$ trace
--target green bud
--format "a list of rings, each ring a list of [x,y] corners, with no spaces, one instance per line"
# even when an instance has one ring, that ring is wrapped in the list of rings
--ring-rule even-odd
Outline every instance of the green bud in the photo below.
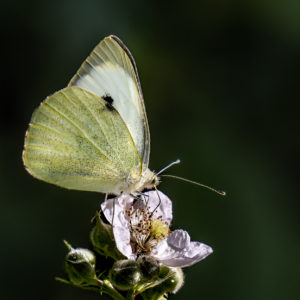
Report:
[[[169,268],[163,265],[160,268],[160,272],[157,279],[156,280],[153,287],[148,289],[142,293],[141,294],[144,300],[152,300],[163,299],[163,296],[167,294],[168,293],[175,293],[183,286],[184,282],[184,276],[182,270],[179,268]]]
[[[142,276],[140,268],[137,262],[132,260],[118,260],[120,261],[115,262],[112,268],[109,273],[109,276],[110,280],[114,287],[120,290],[128,290],[133,288],[140,280]]]
[[[94,247],[95,251],[102,255],[111,257],[115,260],[121,259],[125,257],[118,251],[118,250],[115,243],[112,228],[113,227],[109,224],[105,224],[101,219],[99,213],[96,217],[97,222],[93,229],[92,230],[90,235],[90,239]]]
[[[79,248],[73,249],[66,241],[65,243],[70,251],[66,256],[65,261],[65,269],[70,281],[75,285],[79,285],[83,283],[89,283],[94,282],[96,278],[95,265],[95,257],[93,253],[87,249]]]
[[[160,266],[157,260],[150,256],[143,255],[138,257],[137,262],[139,265],[143,276],[147,281],[155,279],[159,275],[160,271]]]
[[[161,267],[162,271],[159,276],[160,278],[163,276],[161,276],[163,273],[165,279],[162,284],[166,292],[177,293],[179,289],[183,286],[184,282],[184,276],[183,272],[181,268],[169,268],[165,266]]]

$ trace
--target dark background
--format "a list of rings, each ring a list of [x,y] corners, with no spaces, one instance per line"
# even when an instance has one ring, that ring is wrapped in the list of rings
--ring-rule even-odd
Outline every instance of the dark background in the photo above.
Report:
[[[183,228],[189,231],[193,239],[205,242],[214,248],[214,253],[205,260],[185,270],[186,284],[173,299],[247,299],[268,300],[300,298],[299,277],[300,262],[299,213],[299,134],[300,2],[289,0],[276,2],[271,0],[249,1],[139,1],[53,0],[49,1],[6,1],[1,4],[1,145],[0,149],[1,161],[0,185],[1,199],[1,299],[99,299],[98,295],[76,289],[54,281],[56,275],[63,276],[63,261],[66,251],[62,243],[63,237],[75,246],[89,247],[90,220],[103,198],[101,194],[65,190],[36,180],[25,171],[21,158],[24,137],[32,112],[46,96],[64,87],[96,44],[107,35],[116,34],[122,39],[134,55],[140,74],[152,139],[150,169],[158,170],[178,157],[183,162],[166,172],[201,182],[227,191],[228,196],[224,197],[189,184],[165,178],[159,188],[174,200],[174,217],[173,228]]]

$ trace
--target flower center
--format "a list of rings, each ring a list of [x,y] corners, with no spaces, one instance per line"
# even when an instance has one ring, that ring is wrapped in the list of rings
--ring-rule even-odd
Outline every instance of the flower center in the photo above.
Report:
[[[154,216],[154,212],[150,211],[149,207],[142,205],[137,205],[137,201],[136,203],[132,203],[130,207],[126,212],[129,219],[130,241],[133,252],[137,254],[146,254],[150,253],[155,246],[161,241],[167,237],[170,231],[168,223],[162,221],[162,216]]]

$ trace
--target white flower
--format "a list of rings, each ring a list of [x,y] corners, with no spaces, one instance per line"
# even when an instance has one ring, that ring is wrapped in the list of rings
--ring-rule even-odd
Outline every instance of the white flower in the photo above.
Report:
[[[113,226],[113,232],[117,248],[121,253],[129,259],[136,259],[138,255],[143,254],[149,255],[155,258],[163,264],[169,267],[187,267],[192,265],[207,257],[213,251],[211,247],[202,243],[190,241],[190,235],[185,231],[180,229],[171,232],[169,228],[172,220],[172,203],[170,199],[161,192],[153,190],[142,194],[138,200],[127,194],[105,201],[101,205],[102,210],[106,218]]]

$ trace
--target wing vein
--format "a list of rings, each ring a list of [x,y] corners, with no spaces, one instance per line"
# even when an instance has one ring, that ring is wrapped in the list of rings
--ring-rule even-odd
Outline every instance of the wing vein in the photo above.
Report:
[[[107,136],[101,126],[100,123],[99,119],[92,113],[93,112],[89,110],[88,106],[84,104],[82,105],[85,105],[87,108],[91,113],[95,119],[97,123],[102,131],[107,141],[107,142],[115,154],[116,157],[118,157],[118,161],[122,164],[123,168],[124,166],[125,168],[124,161],[120,158],[119,151],[115,151],[117,150],[109,143],[108,142]],[[115,132],[116,130],[116,128],[114,122],[114,118],[111,118],[112,122],[114,126]]]
[[[104,129],[103,128],[98,118],[92,111],[89,106],[78,98],[79,101],[89,112],[91,114],[98,125],[100,130],[104,136],[108,145],[109,145],[112,150],[116,153],[114,149],[111,144],[110,144]],[[87,94],[83,89],[83,93],[84,92],[86,96]]]
[[[104,156],[111,161],[112,161],[109,157],[106,152],[104,152],[95,144],[94,144],[92,140],[91,141],[87,135],[86,136],[90,142],[91,143],[93,143],[96,148],[97,149],[98,149],[101,154],[102,152]],[[75,106],[76,106],[76,102],[75,104],[70,97],[63,91],[61,91],[62,95],[64,96],[67,101]],[[94,116],[88,108],[80,99],[80,97],[77,97],[77,99],[92,115],[95,118]],[[107,136],[103,133],[105,137],[106,141],[109,144],[110,148],[111,146],[108,142]],[[64,108],[68,110],[68,108],[66,107]],[[84,92],[86,94],[84,90],[81,91]],[[102,130],[101,126],[100,129]],[[75,127],[78,128],[80,127]],[[91,130],[90,128],[89,130]],[[83,132],[82,130],[81,132]]]
[[[54,133],[59,135],[63,137],[66,136],[63,133],[53,128],[41,123],[30,123],[30,126],[33,128],[43,128],[53,132]],[[32,137],[32,134],[31,135]]]
[[[60,154],[62,153],[54,152],[54,151],[51,153],[47,153],[47,156],[51,156],[52,153],[55,156],[59,156],[62,158],[75,159],[81,159],[81,157],[71,156],[73,157],[62,155]],[[36,163],[32,162],[31,165],[34,166],[41,166],[53,168],[53,164],[40,163]],[[37,150],[41,150],[48,149],[45,147],[32,145],[28,147],[26,147],[26,150],[30,149]],[[109,168],[112,172],[118,175],[119,178],[120,173],[113,169],[108,165],[103,163],[100,163],[97,165],[101,166],[101,165],[105,167],[105,168]],[[92,169],[93,168],[89,168],[79,167],[77,166],[73,168],[77,170],[82,170],[91,171]],[[86,160],[86,158],[82,158],[82,159]],[[39,155],[43,156],[42,154]],[[99,177],[98,177],[96,178],[101,178]],[[35,155],[37,155],[36,153]]]
[[[103,152],[101,150],[86,134],[86,133],[79,128],[75,123],[64,114],[51,105],[49,103],[45,102],[46,105],[61,116],[62,117],[68,122],[76,128],[82,135],[96,150],[97,151],[102,155],[106,157],[107,159],[111,161],[111,159]]]

